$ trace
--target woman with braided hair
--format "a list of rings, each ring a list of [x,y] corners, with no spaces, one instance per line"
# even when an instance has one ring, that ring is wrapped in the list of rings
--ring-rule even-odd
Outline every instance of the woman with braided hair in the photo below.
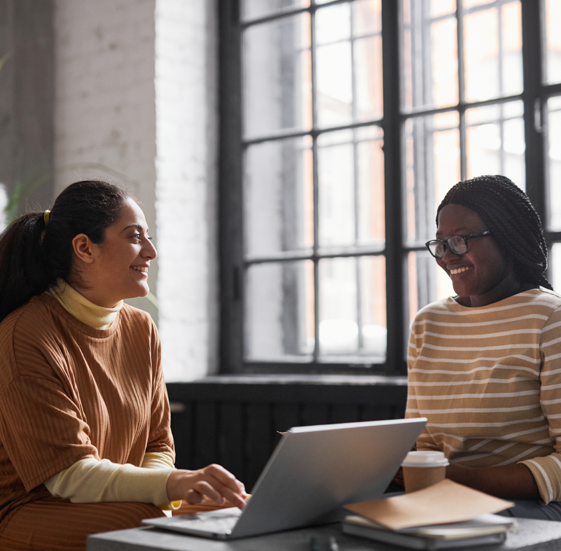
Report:
[[[451,278],[456,296],[428,305],[418,313],[412,325],[408,356],[409,389],[406,417],[428,417],[428,423],[417,443],[417,450],[442,450],[450,460],[447,478],[488,493],[513,500],[516,506],[507,512],[512,516],[561,520],[561,302],[545,276],[548,255],[540,219],[525,193],[505,176],[482,176],[461,182],[452,187],[438,208],[436,238],[425,244],[437,263]]]

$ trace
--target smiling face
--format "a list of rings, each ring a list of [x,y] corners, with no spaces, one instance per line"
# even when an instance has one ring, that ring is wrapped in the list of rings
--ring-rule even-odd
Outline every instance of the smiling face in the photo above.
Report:
[[[122,299],[145,296],[149,293],[148,274],[150,262],[156,258],[157,252],[149,236],[147,224],[143,211],[133,199],[128,198],[117,221],[107,228],[104,242],[98,245],[93,243],[83,234],[76,236],[73,241],[79,272],[83,285],[77,290],[95,304],[106,307],[113,307]]]
[[[468,252],[460,256],[453,253],[447,248],[443,258],[437,260],[438,265],[450,276],[454,289],[458,296],[458,302],[467,306],[483,306],[511,296],[520,290],[520,284],[512,268],[512,264],[506,259],[497,246],[492,236],[477,238],[468,240]],[[440,211],[438,218],[437,239],[445,239],[453,235],[465,235],[484,231],[488,229],[477,213],[463,206],[454,204],[449,204]]]

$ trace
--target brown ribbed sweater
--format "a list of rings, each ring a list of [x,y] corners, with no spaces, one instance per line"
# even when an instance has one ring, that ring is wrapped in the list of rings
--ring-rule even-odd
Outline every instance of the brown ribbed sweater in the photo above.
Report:
[[[42,483],[82,458],[108,459],[112,462],[140,466],[146,452],[161,452],[174,456],[173,441],[170,429],[169,407],[160,361],[160,344],[156,329],[149,315],[125,304],[110,329],[96,330],[74,318],[53,298],[45,294],[37,297],[7,317],[0,325],[0,520],[13,508],[30,501],[51,496]]]

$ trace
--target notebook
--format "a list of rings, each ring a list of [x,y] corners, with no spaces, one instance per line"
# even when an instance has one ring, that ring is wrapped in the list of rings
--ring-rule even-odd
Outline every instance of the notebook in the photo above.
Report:
[[[252,496],[243,511],[233,508],[187,515],[143,520],[146,525],[210,538],[225,539],[245,537],[336,521],[345,517],[342,505],[380,498],[427,422],[426,418],[408,419],[296,427],[284,434],[251,492]]]

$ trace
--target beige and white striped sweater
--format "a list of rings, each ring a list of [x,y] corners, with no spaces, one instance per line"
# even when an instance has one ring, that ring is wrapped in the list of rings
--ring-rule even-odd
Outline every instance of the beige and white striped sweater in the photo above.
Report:
[[[451,298],[428,305],[418,313],[412,326],[408,356],[409,389],[406,417],[428,417],[428,425],[417,442],[418,449],[440,449],[451,460],[467,467],[488,467],[522,462],[531,470],[544,502],[561,501],[561,296],[540,287],[483,307],[464,307]]]

